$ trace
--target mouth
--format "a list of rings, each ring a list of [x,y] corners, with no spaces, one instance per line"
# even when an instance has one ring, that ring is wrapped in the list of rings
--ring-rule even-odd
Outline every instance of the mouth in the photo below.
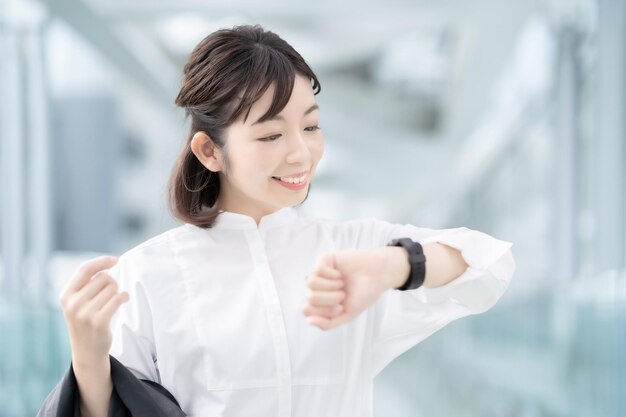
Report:
[[[271,178],[275,179],[284,183],[295,184],[305,183],[307,180],[308,175],[309,171],[305,171],[297,173],[296,173],[283,176],[274,176]]]
[[[271,177],[275,180],[281,185],[287,188],[294,190],[299,190],[303,188],[307,185],[308,181],[308,170],[300,173],[294,174],[290,174],[289,176]]]

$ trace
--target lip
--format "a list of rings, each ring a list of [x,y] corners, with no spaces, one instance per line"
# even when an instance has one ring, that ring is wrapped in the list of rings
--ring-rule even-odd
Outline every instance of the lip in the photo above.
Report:
[[[302,182],[297,184],[284,182],[281,180],[274,178],[273,178],[278,184],[288,189],[298,191],[303,189],[307,187],[308,183],[308,178],[306,179]]]
[[[279,184],[286,188],[294,191],[298,191],[304,189],[308,186],[310,170],[306,170],[301,172],[277,177],[271,177]],[[285,177],[299,177],[303,176],[304,174],[305,178],[302,182],[297,184],[285,182],[278,178]]]
[[[291,174],[285,175],[275,176],[275,178],[285,177],[296,178],[308,173],[310,171],[302,171],[302,172]]]

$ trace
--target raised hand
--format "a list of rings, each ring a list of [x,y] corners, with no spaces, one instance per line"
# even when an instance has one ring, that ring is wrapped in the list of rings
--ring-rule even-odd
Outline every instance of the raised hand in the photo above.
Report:
[[[73,276],[63,289],[59,297],[59,302],[61,306],[67,323],[72,351],[72,359],[74,363],[86,364],[101,361],[108,356],[112,341],[110,322],[112,317],[122,303],[128,301],[128,292],[118,292],[117,282],[105,272],[118,262],[116,257],[102,256],[85,262],[79,266]]]

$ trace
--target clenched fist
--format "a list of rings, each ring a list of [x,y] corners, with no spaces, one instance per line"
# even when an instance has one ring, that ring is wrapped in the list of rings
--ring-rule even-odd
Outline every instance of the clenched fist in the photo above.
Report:
[[[325,330],[341,325],[351,320],[376,301],[379,296],[386,290],[392,287],[392,283],[396,276],[408,273],[408,257],[403,266],[402,260],[391,262],[390,254],[403,256],[392,248],[385,248],[376,250],[359,250],[341,251],[326,253],[319,257],[314,270],[306,279],[307,291],[307,299],[302,309],[308,323]]]

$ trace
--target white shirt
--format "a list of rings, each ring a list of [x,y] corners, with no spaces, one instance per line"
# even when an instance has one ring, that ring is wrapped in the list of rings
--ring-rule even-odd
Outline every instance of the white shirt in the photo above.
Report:
[[[110,272],[122,290],[128,291],[131,299],[119,308],[112,321],[113,343],[110,353],[131,370],[137,377],[157,381],[172,393],[189,416],[226,417],[372,417],[373,379],[390,361],[455,319],[485,311],[495,304],[507,287],[515,269],[510,243],[467,228],[437,230],[392,223],[372,218],[343,221],[303,218],[294,207],[286,207],[262,218],[258,227],[252,217],[232,212],[222,212],[212,228],[204,229],[188,224],[171,229],[126,252]],[[422,243],[437,241],[458,249],[469,266],[461,276],[445,286],[404,291],[387,290],[373,305],[347,324],[325,331],[308,324],[301,310],[307,294],[305,277],[312,272],[319,254],[332,250],[380,248],[397,237],[409,237]]]

